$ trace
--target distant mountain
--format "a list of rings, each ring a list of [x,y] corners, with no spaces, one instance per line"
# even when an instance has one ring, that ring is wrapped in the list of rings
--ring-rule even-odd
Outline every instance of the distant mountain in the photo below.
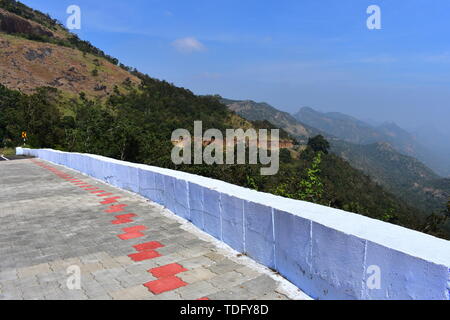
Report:
[[[444,208],[445,203],[450,196],[450,187],[446,182],[447,179],[443,179],[417,159],[402,154],[398,152],[388,143],[376,143],[364,145],[358,145],[349,143],[344,141],[334,140],[332,143],[332,151],[349,162],[354,167],[363,171],[370,176],[377,182],[391,192],[425,212],[433,212],[438,211]]]
[[[305,107],[292,116],[298,121],[323,131],[329,134],[349,142],[359,144],[372,143],[376,141],[380,138],[380,133],[364,122],[350,116],[336,112],[327,114],[318,112],[313,109],[308,107]]]
[[[423,145],[427,146],[428,149],[433,150],[433,153],[428,155],[427,163],[433,163],[432,167],[437,168],[436,171],[450,178],[450,171],[448,167],[450,166],[450,129],[446,132],[439,127],[432,124],[418,128],[409,129],[414,136],[419,143]],[[446,159],[443,162],[442,159]]]
[[[345,114],[334,112],[325,113],[317,111],[309,107],[303,107],[294,116],[296,120],[316,128],[345,141],[357,144],[389,143],[395,150],[405,155],[414,157],[422,161],[429,167],[442,176],[446,176],[450,175],[450,159],[440,152],[436,152],[437,148],[423,145],[414,135],[401,128],[394,123],[384,123],[378,126],[374,126]]]
[[[278,110],[266,103],[259,103],[249,100],[242,101],[227,99],[219,97],[220,102],[228,106],[229,109],[235,112],[242,117],[250,121],[261,121],[265,120],[280,128],[282,128],[295,137],[301,143],[306,143],[309,137],[322,133],[320,131],[310,126],[304,124],[300,121],[298,121],[289,113]]]
[[[350,116],[340,113],[321,113],[309,108],[303,108],[296,115],[292,116],[265,103],[258,103],[246,100],[242,101],[230,100],[222,98],[222,102],[243,117],[249,119],[266,119],[284,129],[295,137],[296,133],[293,128],[305,128],[301,137],[303,141],[311,136],[322,134],[330,141],[333,152],[349,162],[353,167],[362,171],[388,190],[403,200],[419,209],[425,214],[443,209],[447,198],[450,196],[450,187],[432,170],[418,160],[406,154],[418,145],[408,132],[391,123],[385,123],[375,128],[368,124]],[[396,151],[396,147],[401,148],[403,152]]]

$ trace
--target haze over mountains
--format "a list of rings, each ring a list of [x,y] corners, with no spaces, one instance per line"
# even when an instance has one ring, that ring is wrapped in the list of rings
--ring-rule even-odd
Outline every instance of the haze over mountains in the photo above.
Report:
[[[450,176],[450,158],[445,156],[445,144],[426,144],[421,142],[430,141],[427,138],[430,134],[423,133],[420,140],[412,134],[401,128],[393,122],[386,122],[380,125],[374,126],[348,115],[337,112],[330,112],[326,113],[320,112],[308,107],[303,107],[298,112],[293,115],[297,120],[311,126],[321,130],[345,141],[357,144],[370,144],[380,142],[385,142],[390,144],[393,148],[401,153],[414,157],[423,162],[441,176]]]
[[[414,154],[420,154],[425,148],[418,143],[413,136],[393,123],[387,123],[375,127],[353,117],[340,113],[322,113],[308,107],[303,108],[294,115],[281,111],[266,103],[259,103],[249,100],[233,100],[221,98],[221,101],[244,118],[255,120],[266,120],[283,129],[301,141],[306,141],[309,137],[319,134],[324,135],[331,143],[331,150],[336,154],[346,160],[354,167],[361,170],[381,185],[407,202],[427,212],[442,209],[443,204],[450,194],[450,179],[444,179],[423,163],[412,156]]]

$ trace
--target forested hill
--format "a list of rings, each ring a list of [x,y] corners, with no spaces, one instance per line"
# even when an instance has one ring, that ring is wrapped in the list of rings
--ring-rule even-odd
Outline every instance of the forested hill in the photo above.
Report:
[[[393,122],[389,122],[374,126],[345,114],[336,112],[320,112],[308,107],[304,107],[292,116],[300,122],[319,129],[344,141],[357,144],[389,143],[397,151],[405,155],[418,159],[443,177],[450,175],[450,163],[443,146],[439,148],[420,143],[414,135],[401,128]]]
[[[204,129],[215,128],[223,130],[230,128],[271,128],[278,125],[261,121],[253,122],[244,119],[231,111],[214,96],[197,96],[190,91],[150,77],[120,65],[117,61],[93,46],[78,39],[72,43],[58,40],[48,35],[38,36],[13,32],[8,28],[0,33],[0,55],[16,59],[1,65],[0,92],[0,140],[3,145],[11,147],[23,144],[20,135],[22,131],[27,131],[29,139],[26,145],[37,148],[46,147],[69,151],[86,152],[125,160],[181,170],[222,180],[243,186],[351,211],[444,237],[448,236],[439,228],[425,220],[420,212],[397,198],[340,158],[328,153],[328,143],[320,138],[307,142],[308,146],[295,146],[280,150],[280,172],[274,176],[260,176],[260,165],[189,165],[175,166],[171,160],[172,143],[171,136],[175,129],[183,128],[193,132],[194,121],[202,120]],[[56,34],[63,28],[49,17],[11,1],[0,0],[0,8],[25,19],[36,28],[35,24]],[[52,79],[42,79],[42,74],[31,67],[35,65],[49,68]],[[22,66],[23,59],[32,59]],[[70,66],[78,60],[75,70]],[[25,72],[15,72],[15,67]],[[71,34],[66,34],[67,39],[71,39]],[[66,72],[76,72],[76,76]]]
[[[382,140],[383,133],[377,131],[365,123],[346,115],[338,113],[328,113],[325,118],[319,113],[310,108],[304,108],[295,117],[281,111],[266,103],[259,103],[248,100],[241,101],[226,99],[220,97],[221,101],[244,118],[249,119],[266,119],[282,128],[301,141],[316,134],[322,134],[330,141],[331,151],[340,157],[346,160],[354,167],[362,171],[386,189],[407,203],[419,209],[424,216],[445,210],[447,200],[450,195],[450,189],[447,184],[442,181],[439,176],[421,162],[414,158],[400,153],[387,143],[373,143],[378,139]],[[309,125],[305,124],[297,119],[304,119]],[[313,124],[319,125],[320,129],[314,129]],[[304,130],[297,130],[298,126]]]

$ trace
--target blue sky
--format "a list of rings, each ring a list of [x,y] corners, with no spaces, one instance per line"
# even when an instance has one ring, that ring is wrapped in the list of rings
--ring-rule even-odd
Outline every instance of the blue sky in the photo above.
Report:
[[[82,13],[82,29],[76,33],[123,62],[153,76],[190,89],[197,94],[219,94],[229,98],[265,101],[282,110],[294,112],[304,105],[323,111],[340,111],[364,119],[379,121],[394,121],[408,129],[430,124],[450,134],[450,100],[450,1],[446,0],[273,0],[256,1],[252,0],[94,0],[21,0],[26,4],[65,22],[67,18],[66,9],[71,3],[80,6]],[[367,7],[373,4],[381,7],[382,30],[370,30],[366,27]]]

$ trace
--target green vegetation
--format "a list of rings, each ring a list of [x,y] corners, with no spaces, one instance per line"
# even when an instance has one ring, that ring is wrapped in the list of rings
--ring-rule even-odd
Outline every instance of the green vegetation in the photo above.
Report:
[[[356,145],[342,141],[334,141],[332,147],[332,151],[337,154],[348,160],[352,166],[365,172],[381,185],[404,201],[419,209],[423,215],[429,214],[432,212],[439,212],[444,209],[446,199],[450,191],[450,179],[441,179],[432,171],[420,162],[414,158],[398,153],[389,145],[380,143],[367,145]]]
[[[408,206],[384,190],[370,179],[333,154],[328,154],[328,142],[322,137],[311,138],[308,146],[297,159],[288,158],[287,154],[282,157],[279,174],[267,177],[259,174],[260,165],[174,165],[170,158],[173,145],[170,140],[173,129],[184,128],[193,132],[194,121],[202,119],[204,128],[217,128],[223,131],[231,126],[232,113],[216,99],[196,96],[188,90],[145,76],[140,87],[129,87],[126,93],[117,92],[105,102],[89,100],[82,94],[79,99],[65,99],[55,88],[41,88],[34,94],[28,96],[0,85],[0,139],[6,147],[21,145],[21,131],[28,131],[28,145],[37,148],[49,147],[63,150],[98,154],[114,158],[184,171],[226,181],[235,184],[296,199],[304,200],[351,211],[411,228],[421,230],[424,224],[418,211]],[[441,234],[434,228],[423,229],[432,234]]]
[[[15,155],[15,149],[13,148],[0,148],[0,155],[8,156],[12,156]]]
[[[310,138],[308,142],[308,146],[313,150],[316,152],[321,152],[327,154],[330,148],[330,145],[328,141],[321,135],[317,135],[317,136]]]
[[[306,170],[305,179],[301,180],[299,186],[299,198],[302,200],[317,203],[321,203],[323,196],[323,184],[320,177],[320,165],[322,161],[322,151],[318,151],[313,159],[311,167]]]
[[[361,171],[385,189],[412,207],[416,208],[419,215],[417,219],[424,220],[432,213],[438,214],[444,209],[446,200],[450,194],[450,179],[443,179],[415,158],[400,153],[386,143],[360,144],[355,144],[348,141],[363,142],[375,141],[381,134],[375,134],[377,130],[371,130],[369,126],[358,120],[342,114],[334,113],[323,114],[315,111],[310,108],[303,108],[300,113],[293,116],[278,110],[266,103],[258,103],[251,101],[239,101],[226,99],[216,96],[221,101],[244,118],[250,120],[267,120],[283,129],[297,140],[305,144],[309,137],[316,137],[317,143],[316,150],[320,150],[323,136],[330,141],[330,152],[349,162],[351,166]],[[387,125],[377,128],[380,130],[387,127],[395,133],[395,138],[399,145],[409,145],[408,140],[399,128],[392,125]],[[364,210],[359,203],[350,202],[342,206],[346,211],[360,212]],[[387,208],[385,214],[380,219],[390,222],[397,222],[396,214]],[[450,222],[446,222],[446,229],[450,235]],[[278,187],[283,190],[283,185]],[[284,160],[284,154],[280,154]]]
[[[232,112],[214,96],[196,96],[190,91],[149,77],[122,65],[126,69],[141,79],[140,86],[134,85],[128,80],[105,100],[89,99],[86,94],[80,93],[78,99],[50,87],[38,88],[35,93],[28,95],[0,86],[0,146],[11,148],[22,145],[21,131],[28,131],[28,145],[35,148],[52,148],[72,152],[92,153],[123,160],[179,170],[217,179],[264,192],[270,192],[290,198],[309,201],[336,208],[354,212],[439,236],[450,238],[448,221],[441,212],[427,218],[423,212],[409,205],[384,189],[378,184],[335,154],[329,153],[330,144],[323,136],[312,134],[313,130],[298,123],[287,114],[272,115],[268,120],[267,108],[263,108],[257,117],[246,120]],[[204,129],[215,128],[225,133],[225,129],[241,127],[266,128],[284,127],[280,132],[280,138],[288,140],[293,136],[307,146],[297,146],[280,152],[280,172],[274,176],[260,176],[260,165],[174,165],[170,158],[172,149],[171,134],[176,129],[183,128],[193,132],[194,121],[202,120]],[[0,6],[55,30],[62,27],[48,17],[11,0],[0,0]],[[117,65],[117,59],[106,56],[98,49],[68,33],[67,39],[35,39],[72,47],[99,57],[105,57]],[[94,61],[95,69],[101,68],[100,61]],[[449,182],[440,182],[444,188]]]

